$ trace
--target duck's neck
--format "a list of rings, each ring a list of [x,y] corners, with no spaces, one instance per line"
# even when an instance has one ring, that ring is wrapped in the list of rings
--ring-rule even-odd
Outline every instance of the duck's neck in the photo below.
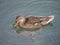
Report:
[[[22,27],[25,25],[25,21],[23,21],[18,24]]]

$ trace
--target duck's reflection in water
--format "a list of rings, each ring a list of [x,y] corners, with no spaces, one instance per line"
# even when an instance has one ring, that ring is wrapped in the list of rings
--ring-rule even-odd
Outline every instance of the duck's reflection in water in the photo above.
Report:
[[[21,35],[27,38],[28,39],[33,40],[31,41],[35,41],[37,33],[35,32],[27,31],[25,31],[20,34]]]

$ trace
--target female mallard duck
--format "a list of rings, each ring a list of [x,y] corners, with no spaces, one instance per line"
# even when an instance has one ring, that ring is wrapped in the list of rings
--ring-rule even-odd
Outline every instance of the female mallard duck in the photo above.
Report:
[[[27,17],[23,16],[17,16],[16,19],[16,21],[14,26],[19,25],[19,27],[21,27],[25,29],[27,29],[34,28],[32,29],[36,28],[40,28],[40,27],[45,25],[51,22],[52,20],[53,22],[54,16],[25,16]]]

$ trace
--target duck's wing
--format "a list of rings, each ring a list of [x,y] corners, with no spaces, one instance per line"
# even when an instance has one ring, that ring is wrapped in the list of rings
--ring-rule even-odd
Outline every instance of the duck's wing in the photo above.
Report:
[[[35,24],[35,23],[39,23],[40,22],[40,18],[35,16],[31,16],[26,18],[26,23]]]

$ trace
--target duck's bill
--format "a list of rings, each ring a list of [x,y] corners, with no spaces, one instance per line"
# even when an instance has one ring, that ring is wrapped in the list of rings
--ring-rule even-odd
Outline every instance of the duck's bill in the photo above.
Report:
[[[19,24],[15,23],[14,22],[13,27],[15,27]]]
[[[48,18],[46,19],[47,21],[44,22],[44,21],[42,23],[44,25],[48,24],[48,23],[52,22],[54,20],[54,16],[52,15],[52,16],[48,16]],[[48,20],[47,19],[48,19]]]

